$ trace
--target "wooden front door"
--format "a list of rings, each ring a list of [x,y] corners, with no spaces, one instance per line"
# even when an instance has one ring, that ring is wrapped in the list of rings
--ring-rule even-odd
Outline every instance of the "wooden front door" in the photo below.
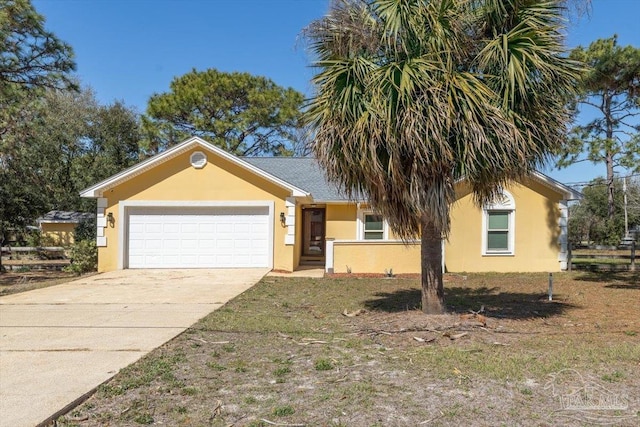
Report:
[[[303,238],[302,253],[303,256],[314,256],[323,257],[325,254],[325,208],[308,208],[303,210],[303,227],[302,240]]]

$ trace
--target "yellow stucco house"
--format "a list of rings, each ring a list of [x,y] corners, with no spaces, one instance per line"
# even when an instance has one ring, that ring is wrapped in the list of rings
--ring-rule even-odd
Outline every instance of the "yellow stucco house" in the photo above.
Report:
[[[380,273],[392,269],[395,274],[420,272],[420,244],[407,245],[395,238],[383,218],[369,209],[366,203],[349,201],[329,184],[314,159],[277,157],[267,158],[238,158],[195,136],[83,191],[82,196],[97,199],[97,242],[99,249],[99,271],[132,268],[220,268],[263,267],[283,271],[293,271],[303,265],[322,265],[327,272]],[[481,209],[473,205],[469,191],[462,182],[458,187],[459,200],[452,208],[452,229],[450,237],[443,245],[445,268],[449,271],[558,271],[566,267],[567,201],[580,198],[580,194],[542,174],[535,173],[526,181],[504,189],[501,200]]]
[[[53,210],[40,217],[36,221],[42,237],[47,244],[58,246],[69,246],[73,244],[75,240],[75,230],[80,222],[91,218],[93,214],[80,212]]]

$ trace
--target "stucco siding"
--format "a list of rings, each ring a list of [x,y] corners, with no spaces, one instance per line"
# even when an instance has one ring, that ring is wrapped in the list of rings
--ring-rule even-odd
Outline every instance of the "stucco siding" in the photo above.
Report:
[[[77,224],[75,223],[41,223],[41,235],[48,246],[49,244],[57,246],[71,246],[74,242],[74,235]]]
[[[285,199],[289,195],[288,191],[236,165],[208,152],[208,164],[200,170],[190,166],[190,156],[193,151],[202,151],[195,149],[182,154],[106,191],[103,195],[107,200],[106,213],[112,213],[115,219],[115,226],[108,225],[104,230],[108,246],[99,248],[99,271],[106,271],[118,269],[119,245],[124,242],[118,242],[119,228],[125,226],[125,219],[120,217],[120,201],[142,201],[173,202],[185,201],[198,202],[274,202],[274,252],[273,269],[293,270],[294,246],[284,244],[286,228],[281,225],[279,217],[281,212],[286,212]]]
[[[395,274],[420,273],[420,244],[405,245],[401,242],[341,242],[335,241],[334,246],[334,273],[378,273],[382,274],[391,269]]]
[[[349,203],[351,204],[344,204],[326,205],[326,237],[338,240],[342,239],[347,240],[347,239],[352,240],[357,238],[357,208],[355,204]]]
[[[522,185],[512,185],[505,188],[515,199],[515,234],[514,253],[510,255],[483,255],[482,233],[483,211],[473,203],[472,197],[465,187],[457,188],[461,197],[451,208],[451,233],[445,245],[445,265],[448,272],[485,272],[489,271],[508,272],[558,271],[560,267],[558,256],[559,245],[558,240],[560,230],[558,222],[559,214],[558,204],[560,197],[557,193],[537,182],[531,180]]]

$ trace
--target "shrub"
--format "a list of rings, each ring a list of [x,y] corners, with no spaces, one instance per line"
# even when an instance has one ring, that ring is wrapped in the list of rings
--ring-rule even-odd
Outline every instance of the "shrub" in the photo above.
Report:
[[[43,246],[42,245],[43,236],[39,230],[30,230],[26,233],[25,238],[25,242],[26,246],[35,247]]]
[[[75,242],[89,240],[94,240],[96,236],[96,216],[91,217],[82,219],[78,224],[75,229],[74,234],[74,238]]]
[[[65,270],[79,275],[85,273],[95,271],[97,270],[97,265],[98,259],[97,248],[95,240],[82,240],[74,243],[71,249],[70,257],[71,259],[71,263]]]

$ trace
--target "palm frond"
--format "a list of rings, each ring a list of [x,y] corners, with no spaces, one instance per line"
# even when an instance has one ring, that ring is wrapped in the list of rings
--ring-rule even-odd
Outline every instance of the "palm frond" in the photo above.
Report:
[[[477,202],[481,204],[494,197],[498,189],[544,163],[563,138],[569,116],[565,106],[574,89],[580,65],[566,57],[560,31],[562,26],[560,1],[502,0],[336,0],[326,17],[312,24],[305,32],[316,59],[315,95],[309,102],[306,118],[316,132],[314,152],[329,178],[353,197],[364,197],[387,218],[394,233],[404,238],[413,238],[420,232],[420,217],[424,215],[445,235],[449,229],[449,208],[455,199],[455,183],[463,177],[468,181]]]

